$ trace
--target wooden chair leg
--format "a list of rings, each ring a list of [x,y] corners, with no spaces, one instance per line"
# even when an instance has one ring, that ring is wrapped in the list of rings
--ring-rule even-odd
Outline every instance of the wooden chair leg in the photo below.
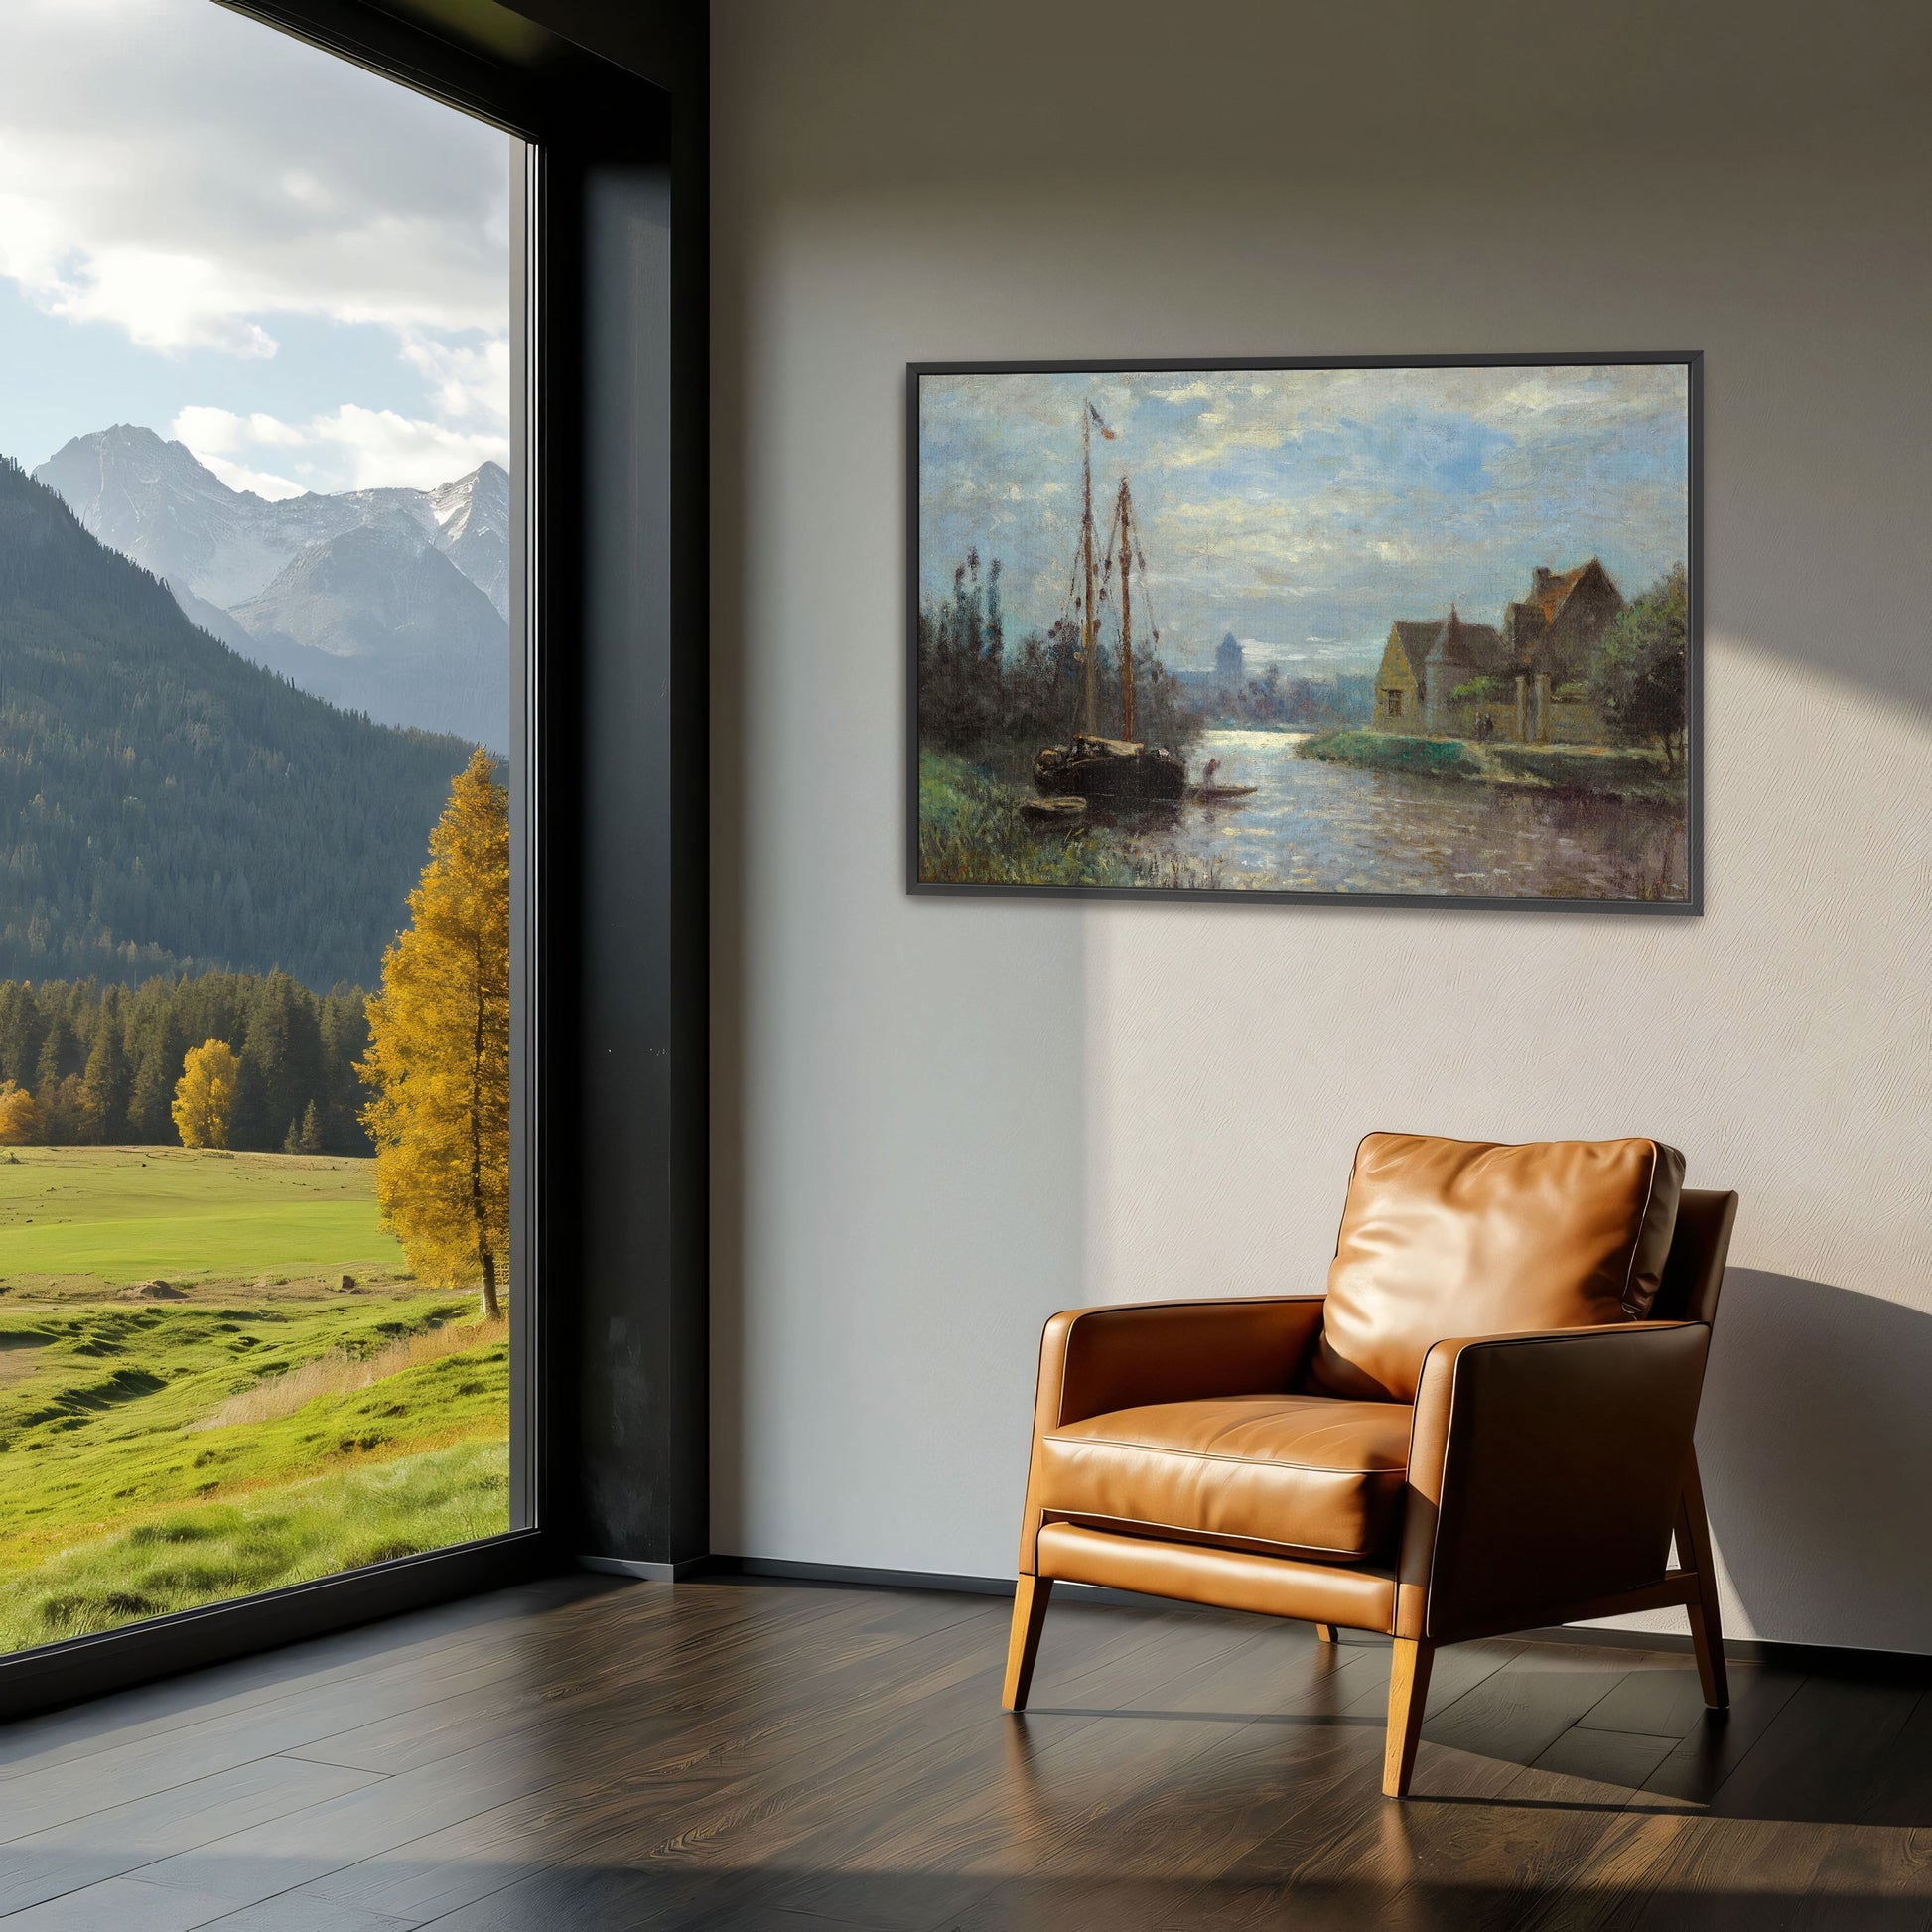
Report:
[[[1338,1640],[1336,1628],[1332,1623],[1316,1622],[1313,1627],[1319,1642],[1326,1644],[1335,1644]]]
[[[1726,1666],[1723,1648],[1716,1576],[1707,1517],[1694,1449],[1687,1459],[1676,1526],[1679,1562],[1698,1573],[1697,1594],[1687,1606],[1691,1632],[1705,1704],[1713,1710],[1729,1708]]]
[[[1384,1796],[1398,1799],[1407,1795],[1415,1760],[1425,1709],[1433,1659],[1433,1646],[1426,1640],[1395,1638],[1394,1645],[1382,1787]]]
[[[1025,1710],[1044,1619],[1053,1581],[1023,1574],[1018,1577],[1003,1694],[1003,1708],[1010,1712]]]

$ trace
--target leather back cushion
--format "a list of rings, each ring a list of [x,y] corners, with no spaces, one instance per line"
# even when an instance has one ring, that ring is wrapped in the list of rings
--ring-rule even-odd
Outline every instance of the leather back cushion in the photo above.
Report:
[[[1373,1133],[1360,1144],[1351,1177],[1309,1384],[1317,1393],[1351,1399],[1415,1400],[1424,1356],[1438,1339],[1606,1323],[1645,1315],[1657,1290],[1671,1239],[1685,1163],[1678,1151],[1646,1139],[1502,1145]]]

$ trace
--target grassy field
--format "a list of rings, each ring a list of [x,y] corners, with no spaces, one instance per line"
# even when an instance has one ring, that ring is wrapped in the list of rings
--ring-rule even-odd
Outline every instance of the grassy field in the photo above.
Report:
[[[481,1323],[474,1294],[426,1289],[409,1278],[398,1246],[378,1225],[368,1162],[169,1150],[20,1150],[0,1171],[0,1649],[42,1642],[506,1528],[508,1344],[504,1323]],[[128,1285],[167,1280],[169,1300]]]
[[[366,1160],[154,1148],[22,1148],[0,1154],[0,1282],[16,1292],[73,1281],[90,1291],[157,1278],[175,1282],[254,1281],[261,1276],[394,1278],[405,1270],[401,1249],[379,1223]]]
[[[371,1563],[499,1533],[507,1526],[507,1443],[499,1439],[472,1441],[374,1466],[346,1468],[229,1502],[214,1502],[156,1516],[117,1536],[83,1544],[47,1560],[29,1574],[0,1575],[0,1652],[94,1632],[120,1623],[310,1580]]]

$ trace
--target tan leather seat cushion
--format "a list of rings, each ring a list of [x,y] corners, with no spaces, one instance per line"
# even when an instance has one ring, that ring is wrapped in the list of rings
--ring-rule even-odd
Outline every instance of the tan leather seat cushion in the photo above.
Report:
[[[1500,1145],[1372,1133],[1357,1151],[1308,1385],[1322,1395],[1414,1402],[1424,1356],[1436,1340],[1613,1322],[1646,1314],[1657,1288],[1673,1231],[1684,1167],[1682,1154],[1650,1139]]]
[[[1163,1404],[1114,1412],[1056,1428],[1041,1438],[1039,1506],[1044,1512],[1092,1524],[1356,1562],[1381,1553],[1393,1541],[1402,1503],[1412,1415],[1407,1405],[1352,1402],[1279,1393]]]

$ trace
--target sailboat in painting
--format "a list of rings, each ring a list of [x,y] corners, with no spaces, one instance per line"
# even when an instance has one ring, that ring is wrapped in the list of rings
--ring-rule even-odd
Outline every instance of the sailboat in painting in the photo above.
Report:
[[[1103,737],[1099,722],[1099,607],[1106,594],[1103,582],[1115,559],[1096,559],[1091,457],[1092,429],[1097,426],[1108,441],[1114,436],[1089,400],[1082,412],[1082,521],[1076,569],[1080,586],[1081,728],[1071,732],[1067,745],[1042,748],[1035,761],[1034,782],[1040,794],[1124,806],[1179,803],[1186,793],[1185,764],[1170,749],[1145,745],[1136,739],[1131,569],[1140,552],[1129,480],[1122,475],[1111,535],[1118,543],[1120,652],[1121,736]]]

